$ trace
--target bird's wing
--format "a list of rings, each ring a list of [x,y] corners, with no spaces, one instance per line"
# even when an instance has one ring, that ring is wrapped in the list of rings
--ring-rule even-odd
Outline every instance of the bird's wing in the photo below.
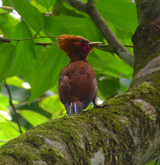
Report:
[[[69,99],[72,97],[77,98],[81,101],[82,101],[90,97],[92,98],[92,95],[95,95],[95,91],[97,91],[97,82],[96,77],[87,73],[83,74],[78,73],[80,72],[75,71],[72,75],[69,76],[65,75],[61,77],[60,76],[59,87],[59,94],[62,101],[64,104],[66,101],[70,101]]]
[[[96,93],[97,89],[97,82],[96,77],[95,75],[90,73],[91,74],[87,73],[81,74],[82,73],[78,72],[76,74],[69,78],[69,83],[71,87],[71,96],[78,98],[81,102],[82,101],[86,99],[87,99],[91,100],[88,102],[92,101],[92,100]]]
[[[69,77],[66,75],[62,75],[61,77],[60,75],[59,82],[59,88],[58,86],[59,92],[59,96],[62,103],[65,104],[68,100],[69,102],[69,99],[71,91],[71,87],[69,83]]]

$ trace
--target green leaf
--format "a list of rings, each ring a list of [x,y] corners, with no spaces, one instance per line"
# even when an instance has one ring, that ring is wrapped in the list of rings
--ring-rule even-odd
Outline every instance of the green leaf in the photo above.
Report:
[[[0,145],[4,144],[5,140],[7,143],[7,141],[12,139],[20,135],[21,133],[19,131],[17,123],[15,123],[10,121],[6,122],[8,121],[4,122],[0,122]],[[24,134],[25,130],[22,126],[21,128]]]
[[[155,162],[156,164],[156,165],[160,165],[160,160],[156,163],[156,160],[155,160],[145,165],[155,165]]]
[[[21,116],[25,119],[31,124],[34,126],[36,126],[47,121],[49,121],[47,120],[49,119],[44,116],[36,112],[28,110],[21,110],[20,113]]]
[[[0,94],[0,109],[3,110],[7,109],[9,106],[9,98],[5,96]]]
[[[0,122],[6,122],[6,120],[10,120],[9,121],[13,118],[12,117],[9,111],[5,110],[0,110]]]
[[[44,25],[44,21],[42,15],[37,9],[38,8],[36,8],[30,4],[28,0],[7,0],[8,3],[15,8],[15,9],[21,16],[26,23],[33,28],[36,32],[40,32],[42,29]]]
[[[53,7],[54,1],[52,0],[35,0],[36,2],[47,8],[51,7],[52,5]]]
[[[133,35],[133,32],[129,32],[116,26],[109,22],[108,24],[110,28],[111,28],[113,32],[119,40],[123,45],[128,45],[133,46],[133,44],[131,39]],[[132,48],[126,47],[132,54],[133,52],[133,47]],[[107,46],[106,49],[108,49]]]
[[[132,68],[119,58],[119,57],[111,55],[110,53],[103,51],[95,49],[94,50],[89,56],[88,61],[91,65],[97,74],[98,73],[102,73],[110,76],[113,77],[122,78],[120,77],[127,78],[132,78],[133,72],[133,68]],[[95,54],[93,54],[94,52]],[[96,54],[96,56],[94,55]]]
[[[39,106],[46,111],[52,114],[56,117],[57,116],[59,116],[66,113],[64,105],[60,102],[59,97],[58,95],[53,95],[55,96],[51,96],[44,99],[39,103]]]
[[[58,82],[57,82],[54,87],[50,89],[53,93],[58,94]]]
[[[5,81],[5,80],[8,76],[13,64],[15,52],[15,48],[14,45],[8,43],[0,45],[0,60],[1,58],[0,63],[0,85],[1,83],[0,87],[0,91],[1,91],[4,85]]]
[[[55,4],[55,6],[54,10],[56,11],[58,7],[59,10],[58,11],[59,13],[67,16],[71,16],[75,17],[86,18],[84,17],[89,18],[89,17],[86,13],[79,11],[72,7],[64,3],[63,3],[60,5],[61,2],[58,0],[57,0],[57,4]]]
[[[119,89],[119,80],[115,78],[108,76],[103,75],[101,74],[97,74],[98,86],[98,93],[97,91],[98,95],[102,98],[100,99],[106,100],[108,98],[117,94]]]
[[[9,98],[8,97],[1,94],[0,95],[0,109],[2,110],[6,110],[4,111],[8,112],[7,108],[10,106],[9,102]],[[17,104],[20,102],[16,101],[15,101],[12,99],[13,104]]]
[[[2,32],[4,37],[10,37],[10,39],[13,33],[13,30],[18,23],[20,21],[16,19],[9,14],[1,14],[0,17],[0,29]]]
[[[102,41],[103,38],[97,27],[96,27],[90,19],[84,18],[80,18],[68,16],[61,15],[63,16],[57,17],[45,17],[44,20],[45,20],[45,24],[44,29],[47,34],[54,36],[58,36],[62,34],[66,34],[82,36],[85,37],[91,41]]]
[[[17,75],[22,76],[25,80],[29,82],[30,78],[30,72],[31,74],[36,67],[37,67],[37,63],[34,44],[33,40],[28,40],[24,41],[20,41],[16,46],[16,51],[17,49],[16,56],[12,71],[10,75],[11,76]],[[31,33],[28,27],[24,21],[21,21],[16,27],[14,33],[13,38],[18,39],[28,38],[31,37]]]
[[[7,84],[10,85],[11,85],[23,88],[23,82],[25,82],[16,76],[12,76],[14,77],[10,77],[6,79]]]
[[[36,98],[52,87],[57,83],[58,83],[59,75],[61,71],[66,65],[69,60],[67,56],[58,48],[57,44],[52,44],[47,50],[45,54],[41,64],[39,66],[33,73],[31,79],[32,77],[31,84],[31,92],[30,103]]]
[[[30,1],[31,4],[38,9],[41,13],[45,13],[49,11],[48,10],[46,7],[44,7],[38,3],[34,0]]]
[[[91,56],[88,60],[88,61],[91,65],[96,73],[102,73],[112,77],[120,78],[121,77],[130,77],[130,74],[128,75],[123,74],[122,72],[118,70],[119,68],[117,67],[116,69],[116,65],[114,66],[114,62],[112,62],[113,66],[109,66],[109,61],[102,61],[100,58],[99,60],[94,58],[91,58]],[[116,61],[115,63],[116,64]]]
[[[99,2],[96,6],[99,11],[107,22],[109,22],[115,26],[130,32],[133,34],[136,29],[136,28],[138,25],[137,15],[136,8],[136,4],[131,2],[131,0],[109,0],[105,1],[99,1]]]

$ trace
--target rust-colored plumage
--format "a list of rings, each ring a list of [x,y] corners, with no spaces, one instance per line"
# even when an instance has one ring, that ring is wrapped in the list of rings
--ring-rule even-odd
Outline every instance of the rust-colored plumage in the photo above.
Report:
[[[80,36],[73,36],[64,34],[56,38],[58,39],[57,43],[60,48],[65,52],[70,59],[70,62],[62,71],[59,78],[59,94],[61,102],[63,103],[66,108],[67,112],[69,115],[73,113],[76,114],[80,112],[82,112],[82,110],[86,108],[91,101],[93,102],[95,107],[97,107],[95,101],[97,93],[97,82],[96,75],[91,66],[87,61],[88,54],[92,51],[94,45],[96,45],[100,44],[100,42],[96,42],[92,43],[90,42],[86,39]]]

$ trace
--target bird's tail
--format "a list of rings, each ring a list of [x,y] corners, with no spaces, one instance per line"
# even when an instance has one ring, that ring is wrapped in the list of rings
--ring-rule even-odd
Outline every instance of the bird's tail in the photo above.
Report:
[[[82,112],[83,108],[83,104],[79,101],[75,101],[77,102],[71,102],[69,106],[67,107],[67,111],[68,115],[74,114],[78,114],[78,113]]]

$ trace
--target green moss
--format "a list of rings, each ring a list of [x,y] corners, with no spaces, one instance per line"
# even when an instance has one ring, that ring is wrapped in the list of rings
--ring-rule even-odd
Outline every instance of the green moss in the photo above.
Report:
[[[33,146],[37,146],[35,147],[41,146],[44,142],[44,138],[39,135],[35,134],[37,135],[33,135],[32,133],[32,135],[28,133],[26,133],[26,141],[33,145]]]
[[[105,154],[110,156],[110,160],[108,161],[113,162],[119,158],[118,156],[110,154],[111,152],[111,150],[119,152],[123,147],[123,145],[121,146],[122,143],[126,143],[127,142],[126,139],[123,141],[124,136],[126,137],[127,137],[127,135],[125,136],[125,131],[122,127],[123,124],[119,122],[118,115],[120,112],[116,111],[116,109],[107,109],[107,107],[105,111],[103,111],[100,109],[93,110],[93,115],[89,112],[91,111],[86,112],[87,120],[86,118],[88,125],[87,132],[91,135],[93,134],[94,136],[88,136],[92,138],[92,140],[86,140],[87,151],[89,149],[91,154],[99,149],[99,147],[102,147]],[[108,129],[107,131],[107,135],[106,137],[106,132],[102,129],[104,129],[104,127]],[[100,122],[97,126],[97,119]],[[112,134],[109,133],[110,131],[114,133]],[[113,113],[110,112],[112,111]],[[91,143],[92,145],[89,144]],[[109,150],[110,152],[107,151]],[[93,156],[92,154],[90,155]]]
[[[144,101],[145,101],[152,105],[155,109],[157,113],[157,117],[156,119],[159,124],[160,124],[160,111],[159,107],[160,99],[160,89],[155,88],[154,86],[159,87],[160,85],[160,77],[159,73],[152,73],[154,74],[150,75],[153,79],[151,79],[151,83],[149,84],[146,82],[142,83],[142,85],[138,87],[137,87],[134,89],[138,92],[137,94],[141,96],[139,97],[142,97]],[[150,117],[151,119],[151,116]]]
[[[52,165],[56,164],[69,165],[69,164],[65,159],[64,161],[63,154],[57,154],[56,150],[52,147],[52,148],[47,149],[43,149],[40,151],[43,158],[43,161],[44,159],[47,163],[48,164],[52,164]]]
[[[134,89],[134,94],[130,92],[112,99],[107,102],[110,106],[110,108],[101,109],[101,108],[89,110],[77,115],[73,115],[54,120],[38,126],[34,128],[29,130],[27,134],[23,135],[25,138],[26,143],[30,144],[30,148],[26,148],[28,152],[18,151],[18,147],[14,153],[7,149],[5,154],[9,154],[20,155],[18,160],[22,160],[24,154],[27,158],[28,163],[29,162],[34,159],[36,159],[36,151],[33,153],[34,148],[40,151],[40,158],[37,159],[41,159],[47,162],[47,164],[70,164],[69,162],[73,159],[72,165],[91,165],[90,159],[95,155],[93,154],[101,148],[102,148],[106,156],[106,160],[112,164],[115,162],[120,162],[122,161],[124,165],[125,162],[135,150],[136,146],[134,143],[134,139],[132,139],[131,132],[136,133],[141,136],[142,140],[142,144],[144,147],[148,147],[148,140],[154,138],[156,128],[152,127],[152,123],[151,115],[145,113],[144,109],[141,104],[134,102],[134,99],[143,97],[145,100],[149,100],[151,96],[149,95],[156,95],[157,91],[152,86],[147,83],[143,83],[142,85]],[[45,143],[45,138],[61,143],[66,146],[67,152],[72,157],[68,158],[62,150],[62,153],[58,148],[57,150]],[[122,116],[126,122],[121,122],[119,118]],[[156,103],[159,98],[155,98],[154,103]],[[128,124],[131,129],[129,132],[128,128]],[[32,148],[31,154],[28,154]]]
[[[134,89],[135,90],[134,94],[131,92],[127,93],[122,96],[119,96],[110,100],[107,102],[110,106],[112,108],[108,109],[106,107],[106,111],[101,112],[101,110],[100,109],[96,110],[96,113],[94,113],[94,117],[103,123],[106,129],[116,134],[108,134],[110,145],[111,145],[113,149],[109,148],[110,151],[110,149],[119,153],[124,150],[126,151],[122,154],[127,156],[128,158],[129,154],[129,149],[130,147],[130,151],[134,152],[135,146],[133,140],[130,134],[125,126],[127,125],[131,125],[131,130],[132,128],[134,133],[134,128],[138,126],[140,128],[136,131],[138,131],[142,138],[142,145],[147,147],[148,145],[148,139],[153,139],[156,131],[156,128],[152,126],[152,122],[153,120],[151,114],[146,114],[142,105],[136,102],[133,100],[142,96],[140,95],[144,95],[148,97],[147,94],[151,95],[156,92],[154,87],[145,82],[140,86]],[[125,120],[129,119],[129,121],[125,122],[124,123],[119,121],[119,116],[122,116],[127,118]],[[114,160],[121,159],[119,154],[119,158],[112,155],[110,155],[110,160],[114,162]],[[105,133],[103,136],[103,132],[98,131],[101,135],[102,136],[98,138],[105,139]],[[104,152],[107,153],[105,146],[108,146],[106,145],[103,140],[102,145],[103,143]],[[90,118],[88,120],[92,121]]]
[[[144,94],[148,94],[152,92],[152,93],[155,92],[155,88],[147,83],[148,82],[145,82],[141,84],[141,86],[135,88],[135,90],[139,91]]]
[[[155,128],[152,128],[150,115],[145,113],[143,107],[139,104],[133,102],[133,99],[135,99],[135,95],[131,93],[127,93],[123,96],[119,96],[109,101],[108,103],[111,107],[104,110],[100,109],[89,110],[77,115],[76,117],[72,116],[63,118],[55,121],[54,122],[50,122],[48,126],[54,125],[54,129],[58,132],[60,141],[64,141],[67,146],[67,153],[68,151],[74,160],[73,164],[86,164],[86,165],[90,164],[90,159],[93,155],[94,152],[98,151],[100,147],[103,148],[104,153],[109,156],[110,160],[108,161],[113,162],[121,159],[121,152],[122,150],[124,155],[128,158],[129,154],[135,150],[135,145],[131,136],[128,131],[125,123],[119,121],[119,116],[125,116],[131,120],[126,123],[130,125],[134,133],[134,128],[139,124],[143,129],[138,130],[141,135],[143,140],[142,145],[145,145],[147,148],[148,142],[147,144],[148,139],[154,138]],[[138,94],[139,92],[146,93],[154,89],[147,84],[143,84],[142,87],[137,88]],[[53,152],[53,153],[46,158],[52,159],[51,155],[55,156]],[[82,146],[80,141],[85,142],[85,146]],[[111,154],[116,152],[118,155]],[[118,104],[121,104],[121,106],[117,107]],[[104,127],[108,132],[104,131]],[[148,88],[144,90],[143,88]],[[45,150],[46,154],[47,156],[47,152]],[[81,137],[81,139],[78,138]]]
[[[34,158],[35,158],[33,154],[30,153],[25,151],[25,148],[20,147],[22,148],[20,149],[19,147],[15,147],[14,145],[14,149],[10,148],[8,148],[2,153],[5,155],[9,155],[16,159],[19,163],[20,161],[20,164],[24,164],[24,161],[26,165],[26,161],[29,165],[31,163]]]
[[[76,120],[78,119],[73,116],[69,116],[71,117],[64,117],[60,119],[48,122],[43,126],[41,126],[41,130],[43,130],[43,128],[48,130],[48,132],[47,136],[45,131],[38,131],[38,135],[40,135],[44,138],[52,139],[53,141],[57,141],[63,144],[65,143],[67,147],[67,153],[69,153],[74,161],[72,164],[88,164],[88,157],[87,159],[84,152],[85,148],[82,147],[80,142],[79,135],[80,134],[82,133],[81,126],[79,123],[82,121],[80,120]],[[47,157],[48,160],[52,160],[54,156],[58,155],[57,154],[55,151],[51,152],[51,155],[49,155],[50,149],[48,151],[47,146],[44,146],[45,149],[42,155],[42,157]],[[28,134],[32,134],[32,137],[35,131],[37,135],[37,133],[36,129],[38,129],[39,130],[37,126],[36,128],[31,130],[33,131]],[[29,137],[29,142],[35,141],[33,140],[35,139],[31,140],[32,138]],[[35,143],[36,142],[32,143],[35,144]]]
[[[122,95],[120,95],[111,99],[107,102],[107,104],[112,105],[125,105],[126,103],[127,102],[135,98],[135,94],[131,93],[127,92],[129,93],[126,93]]]

